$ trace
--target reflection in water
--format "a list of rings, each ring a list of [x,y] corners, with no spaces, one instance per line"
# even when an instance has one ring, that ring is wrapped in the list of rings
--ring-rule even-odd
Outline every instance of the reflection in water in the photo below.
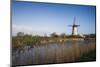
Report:
[[[30,47],[28,46],[24,46],[23,49],[18,50],[20,49],[18,49],[12,53],[12,61],[13,65],[21,65],[36,64],[41,64],[54,63],[58,63],[71,62],[78,61],[76,60],[85,53],[87,53],[91,50],[95,49],[95,41],[91,40],[93,41],[88,40],[90,41],[85,40],[87,41],[84,40],[82,41],[68,41],[65,43],[55,43],[46,45],[42,45]]]

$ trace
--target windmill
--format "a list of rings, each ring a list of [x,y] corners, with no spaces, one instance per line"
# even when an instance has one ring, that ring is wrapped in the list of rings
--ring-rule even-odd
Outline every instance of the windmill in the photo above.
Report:
[[[81,26],[80,25],[76,25],[75,23],[76,19],[76,17],[74,17],[73,24],[74,25],[70,25],[68,26],[72,27],[72,35],[78,35],[78,31],[77,27]]]

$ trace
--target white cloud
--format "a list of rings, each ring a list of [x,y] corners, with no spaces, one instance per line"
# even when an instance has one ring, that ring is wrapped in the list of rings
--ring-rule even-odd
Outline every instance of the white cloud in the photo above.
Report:
[[[20,25],[12,24],[12,35],[14,36],[19,32],[24,32],[26,34],[38,35],[43,36],[45,35],[50,36],[51,33],[55,32],[60,35],[62,33],[64,32],[58,30],[58,28],[49,26],[45,26],[37,25],[38,26],[34,25],[30,26],[32,25],[28,26],[30,25],[25,26],[27,25]]]
[[[22,25],[20,25],[12,24],[12,35],[15,35],[19,32],[24,32],[26,34],[38,35],[42,35],[42,36],[46,34],[48,35],[52,32],[49,32],[53,30],[49,29],[49,27],[43,26],[43,28],[40,24],[40,26],[33,26],[35,27],[30,26],[26,25],[28,26]]]

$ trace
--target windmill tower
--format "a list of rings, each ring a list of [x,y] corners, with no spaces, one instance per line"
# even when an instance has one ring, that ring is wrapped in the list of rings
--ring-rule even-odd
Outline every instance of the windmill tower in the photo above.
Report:
[[[74,17],[73,24],[74,25],[68,25],[72,27],[72,35],[75,36],[73,35],[78,35],[78,31],[77,27],[81,26],[80,25],[76,25],[75,23],[76,19],[76,17]]]

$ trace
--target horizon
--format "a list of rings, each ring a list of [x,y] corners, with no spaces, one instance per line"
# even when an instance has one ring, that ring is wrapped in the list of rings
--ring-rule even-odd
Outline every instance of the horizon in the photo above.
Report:
[[[38,35],[43,36],[46,34],[48,35],[54,32],[61,34],[61,33],[70,34],[71,34],[72,30],[72,28],[70,27],[68,27],[68,25],[72,25],[73,23],[74,15],[76,18],[76,24],[80,25],[80,27],[78,29],[78,33],[81,34],[88,34],[95,33],[96,15],[96,7],[94,6],[77,5],[65,4],[59,4],[49,3],[33,2],[19,2],[13,1],[12,6],[12,35],[16,35],[18,31],[19,32],[24,32],[26,34]]]

